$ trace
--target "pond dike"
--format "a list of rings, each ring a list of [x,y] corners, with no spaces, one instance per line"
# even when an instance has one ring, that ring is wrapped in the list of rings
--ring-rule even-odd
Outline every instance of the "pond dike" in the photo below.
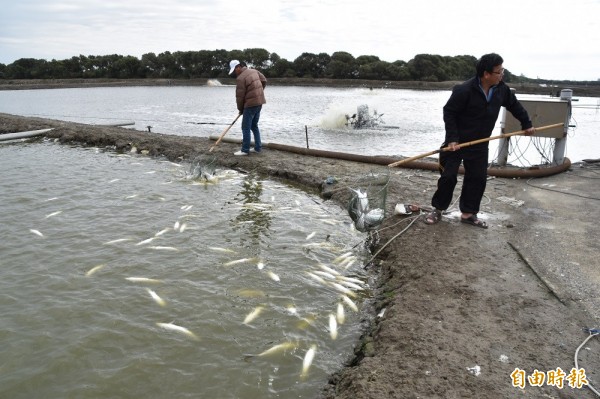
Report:
[[[190,161],[200,155],[214,155],[217,166],[260,175],[295,185],[347,208],[350,192],[362,178],[372,173],[389,173],[385,221],[378,231],[378,240],[371,240],[371,252],[377,255],[367,267],[372,276],[373,299],[364,311],[365,331],[346,367],[330,377],[321,394],[322,398],[419,398],[595,397],[591,390],[548,385],[515,387],[510,375],[516,368],[530,374],[535,370],[546,372],[560,368],[569,374],[576,349],[588,335],[582,328],[600,328],[600,275],[598,271],[600,199],[599,168],[595,163],[574,163],[567,172],[539,179],[489,179],[481,211],[490,227],[486,230],[459,223],[456,214],[445,215],[439,225],[425,226],[422,215],[399,216],[393,213],[396,203],[428,205],[435,189],[438,175],[433,172],[298,154],[266,148],[262,153],[241,157],[232,156],[240,145],[223,142],[210,151],[215,142],[205,138],[187,137],[0,114],[0,134],[51,128],[44,136],[27,140],[53,139],[63,144],[108,148],[125,153],[136,152],[177,162]],[[579,354],[579,368],[585,368],[589,383],[600,386],[600,338],[594,337]],[[240,137],[239,128],[228,133],[229,137]],[[325,183],[332,176],[337,183]]]

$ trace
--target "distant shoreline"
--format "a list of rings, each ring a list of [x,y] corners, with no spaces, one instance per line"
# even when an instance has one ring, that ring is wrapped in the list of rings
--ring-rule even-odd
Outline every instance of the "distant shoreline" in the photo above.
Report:
[[[18,79],[0,80],[0,90],[21,90],[67,88],[108,87],[153,86],[206,86],[209,79],[200,79],[38,79]],[[352,79],[321,79],[299,78],[272,78],[268,80],[270,85],[337,87],[382,89],[380,88],[397,89],[428,90],[449,90],[459,82],[453,81],[440,82],[408,81],[364,80]],[[561,89],[568,88],[572,89],[574,96],[600,97],[600,86],[573,85],[550,87],[545,87],[534,84],[508,83],[510,87],[515,88],[518,93],[556,95]],[[214,79],[225,85],[235,85],[234,79],[225,78],[223,79]]]

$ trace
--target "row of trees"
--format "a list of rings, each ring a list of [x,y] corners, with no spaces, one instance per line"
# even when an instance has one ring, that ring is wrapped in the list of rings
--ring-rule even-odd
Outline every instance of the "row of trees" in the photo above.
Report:
[[[363,55],[356,57],[344,51],[335,52],[331,55],[324,53],[304,53],[291,62],[262,48],[251,48],[243,50],[212,50],[165,52],[159,54],[151,53],[144,54],[141,58],[114,54],[99,56],[74,56],[69,59],[48,61],[42,59],[22,58],[8,65],[0,64],[0,78],[9,79],[59,79],[82,78],[115,78],[119,79],[142,78],[189,79],[198,78],[221,78],[227,76],[229,60],[238,59],[263,72],[267,77],[276,78],[306,77],[311,78],[389,80],[400,81],[437,81],[464,80],[474,75],[475,71],[476,58],[468,55],[450,56],[419,54],[407,62],[403,61],[386,62],[373,55]],[[522,81],[530,80],[522,76],[517,78],[507,70],[504,77],[506,81]]]

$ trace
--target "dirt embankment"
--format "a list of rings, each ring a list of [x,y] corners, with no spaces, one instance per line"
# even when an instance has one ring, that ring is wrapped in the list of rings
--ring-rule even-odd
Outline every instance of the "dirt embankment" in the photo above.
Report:
[[[573,366],[573,353],[584,338],[581,328],[595,320],[579,307],[558,299],[522,256],[514,248],[524,243],[535,243],[535,233],[531,228],[537,215],[520,212],[512,204],[496,200],[501,197],[521,199],[524,191],[524,183],[517,180],[489,180],[483,211],[494,216],[489,230],[464,225],[448,216],[436,226],[428,226],[410,216],[393,216],[395,203],[428,204],[436,185],[437,173],[402,169],[392,169],[388,188],[387,217],[378,234],[379,240],[372,251],[381,251],[369,267],[373,280],[374,296],[369,313],[369,326],[355,350],[356,356],[348,361],[348,366],[332,376],[321,396],[328,399],[443,398],[592,398],[594,394],[584,389],[562,388],[545,383],[538,387],[525,382],[524,389],[513,386],[511,375],[516,368],[530,374],[535,370],[546,372],[561,368],[567,375]],[[300,155],[267,149],[260,153],[238,158],[231,154],[240,148],[238,144],[221,143],[213,152],[221,166],[292,182],[314,192],[322,192],[325,179],[332,176],[338,179],[330,199],[345,207],[349,198],[349,189],[359,178],[373,172],[388,173],[387,166]],[[146,150],[150,156],[163,156],[173,161],[191,160],[197,155],[206,153],[214,143],[206,139],[157,134],[110,127],[93,126],[0,114],[0,132],[11,132],[54,127],[47,136],[67,145],[73,143],[102,147],[109,146],[117,151]],[[600,369],[597,352],[580,357],[588,369]],[[572,240],[573,250],[587,251]]]

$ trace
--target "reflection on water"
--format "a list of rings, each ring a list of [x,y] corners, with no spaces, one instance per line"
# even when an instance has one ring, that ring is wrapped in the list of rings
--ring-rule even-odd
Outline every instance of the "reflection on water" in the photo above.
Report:
[[[263,192],[263,183],[257,180],[255,176],[250,174],[243,181],[242,188],[239,193],[235,198],[236,202],[243,204],[238,214],[234,219],[233,227],[234,231],[238,232],[240,237],[240,245],[243,247],[249,247],[258,252],[261,241],[261,236],[265,236],[265,239],[269,238],[269,230],[271,223],[271,218],[265,210],[268,210],[268,205],[260,205]]]
[[[361,267],[363,235],[355,231],[344,209],[285,185],[253,176],[217,170],[213,183],[188,179],[189,166],[127,154],[116,154],[98,149],[71,148],[47,142],[39,144],[12,144],[0,145],[0,165],[8,172],[0,182],[0,199],[4,207],[0,217],[0,338],[0,397],[21,398],[175,397],[246,398],[281,398],[314,397],[327,379],[350,355],[361,331],[359,308],[369,296],[368,277]],[[305,355],[314,346],[314,360],[301,378]]]

